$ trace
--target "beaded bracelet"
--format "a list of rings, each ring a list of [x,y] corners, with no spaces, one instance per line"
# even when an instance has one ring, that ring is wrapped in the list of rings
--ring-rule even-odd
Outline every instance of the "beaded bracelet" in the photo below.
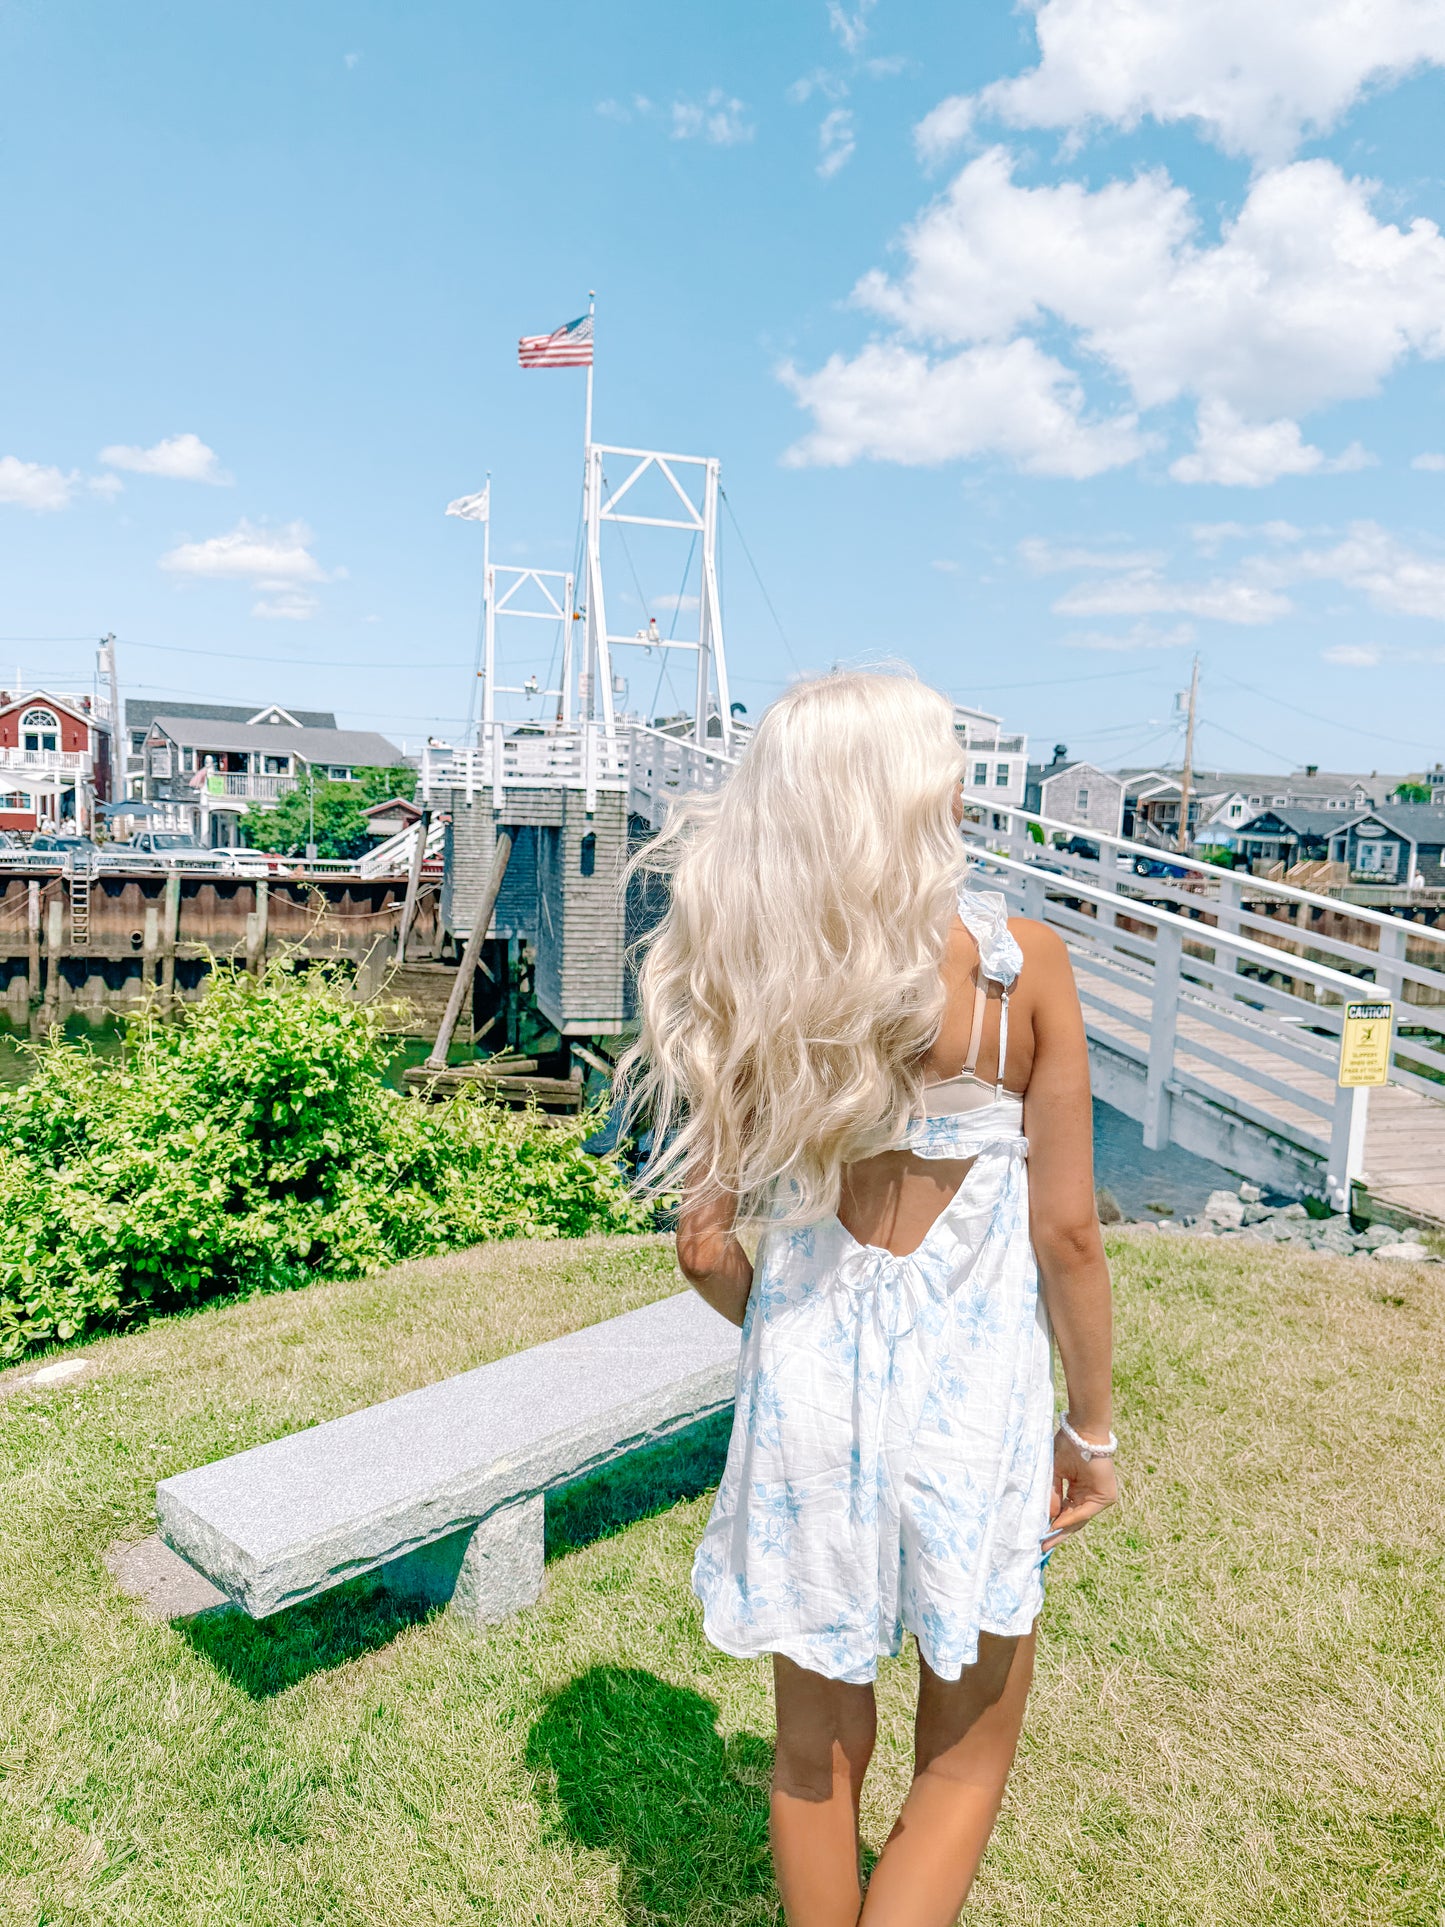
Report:
[[[1110,1431],[1107,1444],[1098,1444],[1088,1441],[1077,1432],[1070,1422],[1066,1412],[1059,1417],[1059,1428],[1078,1450],[1086,1462],[1096,1458],[1112,1459],[1118,1451],[1118,1441],[1114,1431]]]

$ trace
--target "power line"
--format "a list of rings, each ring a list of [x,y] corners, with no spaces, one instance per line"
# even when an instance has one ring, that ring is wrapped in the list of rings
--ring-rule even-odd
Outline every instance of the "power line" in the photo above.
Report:
[[[990,685],[973,685],[978,694],[1021,689],[1041,689],[1076,683],[1115,679],[1145,673],[1156,665],[1150,664],[1141,664],[1131,669],[1070,677],[1038,676],[1022,681]]]
[[[786,630],[771,599],[726,491],[719,483],[719,494],[731,521],[760,592],[777,629],[789,660],[795,672],[801,676],[804,672],[794,652]]]
[[[1244,691],[1327,727],[1342,729],[1389,743],[1393,746],[1426,750],[1438,749],[1438,744],[1426,744],[1409,739],[1403,739],[1360,727],[1354,724],[1320,716],[1286,700],[1269,694],[1222,671],[1215,671],[1225,680]]]
[[[1200,725],[1238,741],[1268,757],[1277,763],[1282,762],[1288,768],[1293,760],[1281,756],[1278,750],[1261,744],[1208,718],[1203,718]]]

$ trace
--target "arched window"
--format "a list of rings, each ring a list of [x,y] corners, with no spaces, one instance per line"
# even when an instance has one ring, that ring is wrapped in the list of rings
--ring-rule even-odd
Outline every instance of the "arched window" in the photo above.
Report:
[[[59,747],[59,721],[55,713],[47,708],[36,706],[24,712],[20,722],[22,747],[28,752],[55,752]]]

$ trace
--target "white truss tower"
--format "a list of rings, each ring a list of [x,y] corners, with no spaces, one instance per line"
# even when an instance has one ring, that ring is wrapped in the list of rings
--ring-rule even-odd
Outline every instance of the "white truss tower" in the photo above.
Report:
[[[482,684],[482,722],[484,729],[497,720],[495,699],[498,694],[560,699],[560,723],[565,729],[573,724],[573,656],[574,576],[569,572],[487,564],[484,593]],[[562,623],[562,662],[559,688],[544,689],[532,684],[506,685],[496,681],[496,640],[498,618]]]
[[[716,548],[720,464],[717,459],[598,444],[588,441],[585,470],[586,548],[585,575],[586,617],[581,710],[585,718],[601,722],[609,735],[615,730],[612,650],[623,646],[691,651],[696,658],[694,742],[706,746],[710,708],[716,704],[724,753],[730,748],[733,734],[717,575]],[[697,636],[692,639],[662,638],[653,627],[631,635],[612,632],[607,623],[601,552],[601,525],[610,522],[675,530],[701,540],[701,571]],[[620,506],[642,479],[655,471],[677,499],[674,513],[642,514]],[[620,465],[614,486],[607,490],[603,476],[604,457]]]

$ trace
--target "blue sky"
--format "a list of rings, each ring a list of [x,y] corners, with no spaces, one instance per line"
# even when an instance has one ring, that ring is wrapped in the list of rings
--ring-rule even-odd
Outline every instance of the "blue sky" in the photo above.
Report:
[[[112,6],[0,1],[0,669],[32,681],[89,679],[95,635],[115,631],[126,692],[323,707],[408,742],[457,730],[467,706],[480,574],[480,530],[441,511],[493,473],[495,559],[567,567],[577,524],[583,377],[517,370],[514,341],[598,303],[598,437],[720,456],[731,511],[723,536],[724,603],[734,690],[754,713],[798,670],[888,654],[1032,733],[1104,762],[1164,759],[1179,740],[1170,705],[1200,652],[1205,761],[1232,767],[1416,768],[1445,754],[1445,204],[1436,133],[1445,101],[1445,0],[1370,0],[1371,34],[1344,1],[1044,0],[1043,6],[643,1],[617,9],[558,0],[542,14],[488,4]],[[669,616],[682,564],[659,539],[609,578],[622,619]],[[653,660],[632,662],[629,699],[672,708]]]

